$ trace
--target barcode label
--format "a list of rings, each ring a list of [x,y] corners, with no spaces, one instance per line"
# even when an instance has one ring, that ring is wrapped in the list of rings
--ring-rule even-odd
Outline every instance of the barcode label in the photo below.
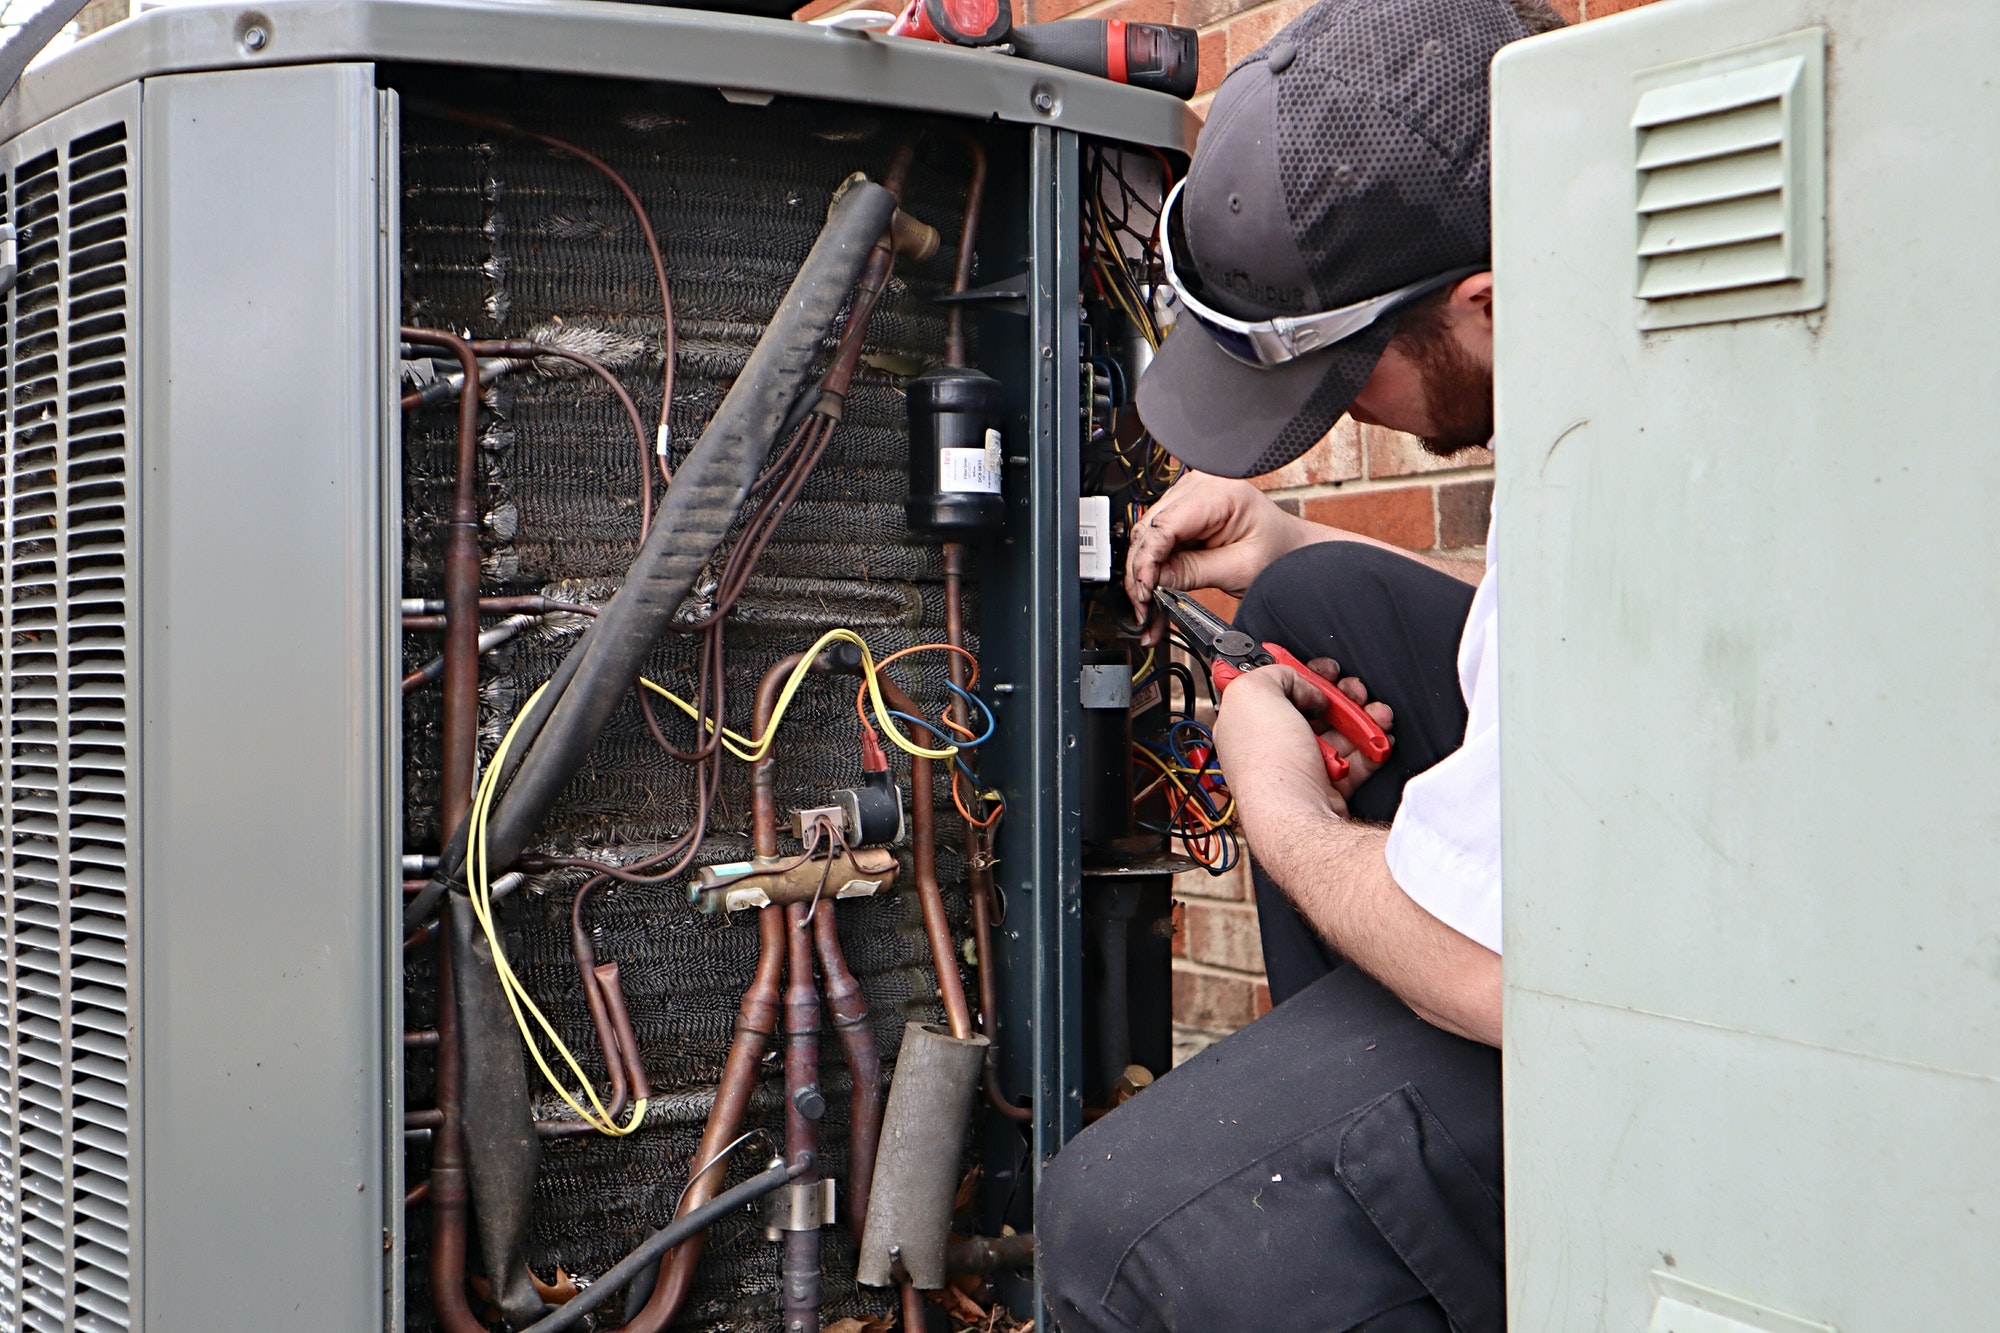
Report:
[[[1080,548],[1086,550],[1095,550],[1097,543],[1097,533],[1090,527],[1084,527],[1080,528],[1079,542]]]
[[[939,490],[948,493],[971,493],[1000,494],[1002,489],[1000,470],[997,461],[997,432],[989,432],[990,445],[986,448],[943,448],[939,450]]]

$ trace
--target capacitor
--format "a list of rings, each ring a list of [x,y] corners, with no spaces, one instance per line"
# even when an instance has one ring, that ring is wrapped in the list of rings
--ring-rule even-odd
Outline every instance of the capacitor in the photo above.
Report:
[[[933,369],[907,382],[910,444],[908,522],[915,533],[953,539],[997,531],[1003,523],[1002,477],[1004,454],[1001,420],[1003,392],[1000,383],[977,369],[947,366]]]

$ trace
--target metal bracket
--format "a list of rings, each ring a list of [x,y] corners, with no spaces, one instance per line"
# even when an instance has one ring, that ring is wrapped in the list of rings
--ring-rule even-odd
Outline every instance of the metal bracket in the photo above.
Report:
[[[1029,276],[1026,272],[960,293],[947,293],[933,298],[935,302],[942,304],[980,304],[990,308],[1024,316],[1028,315]]]
[[[830,1177],[811,1182],[797,1181],[766,1196],[764,1203],[767,1240],[778,1241],[784,1232],[816,1230],[834,1223],[836,1204],[836,1181]]]

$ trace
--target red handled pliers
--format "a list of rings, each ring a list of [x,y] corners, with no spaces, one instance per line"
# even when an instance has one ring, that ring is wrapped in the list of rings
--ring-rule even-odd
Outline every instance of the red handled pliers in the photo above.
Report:
[[[1260,645],[1248,635],[1230,627],[1191,598],[1170,588],[1155,588],[1155,596],[1169,617],[1184,633],[1208,670],[1218,695],[1245,672],[1277,663],[1293,668],[1302,681],[1326,698],[1330,722],[1369,762],[1378,764],[1389,755],[1393,742],[1365,711],[1332,683],[1308,668],[1282,646],[1267,642]],[[1329,779],[1337,783],[1346,778],[1350,767],[1328,739],[1323,736],[1317,738]]]

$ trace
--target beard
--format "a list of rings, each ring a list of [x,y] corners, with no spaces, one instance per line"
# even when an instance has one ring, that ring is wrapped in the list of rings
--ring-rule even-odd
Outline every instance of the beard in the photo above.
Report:
[[[1470,446],[1487,445],[1494,431],[1493,376],[1490,367],[1480,365],[1457,341],[1443,316],[1443,302],[1426,301],[1406,313],[1394,338],[1400,349],[1421,375],[1432,433],[1418,437],[1425,450],[1439,457],[1448,457]]]

